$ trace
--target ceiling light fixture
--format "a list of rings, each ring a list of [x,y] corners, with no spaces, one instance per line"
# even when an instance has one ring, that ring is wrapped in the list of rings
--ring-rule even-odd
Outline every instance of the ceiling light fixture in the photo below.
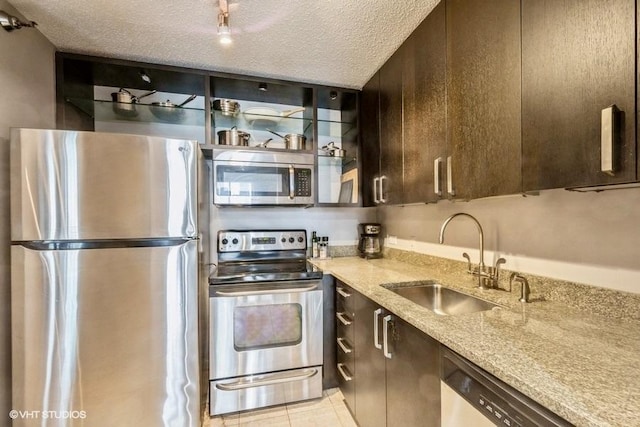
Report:
[[[34,21],[24,22],[20,20],[20,19],[5,12],[0,10],[0,26],[9,32],[24,27],[34,27],[38,24]]]
[[[229,18],[228,5],[226,0],[220,0],[219,3],[220,8],[218,16],[218,25],[217,30],[220,43],[224,45],[229,45],[232,41],[231,37],[231,33],[229,23]]]
[[[147,83],[149,84],[151,83],[151,79],[149,75],[144,71],[146,70],[140,70],[139,74],[142,80]]]
[[[261,82],[258,86],[259,91],[267,92],[266,91],[268,90],[267,83]]]

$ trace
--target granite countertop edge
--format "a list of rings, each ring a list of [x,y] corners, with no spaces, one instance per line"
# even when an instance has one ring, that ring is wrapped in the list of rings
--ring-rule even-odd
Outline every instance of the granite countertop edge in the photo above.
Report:
[[[567,420],[579,426],[602,426],[633,425],[640,417],[640,336],[640,320],[610,318],[548,300],[545,295],[536,293],[536,286],[532,286],[532,304],[519,303],[516,291],[480,290],[475,287],[477,279],[467,274],[461,264],[437,260],[423,265],[396,259],[379,259],[367,260],[355,257],[311,261],[326,273],[332,275],[425,333]],[[451,316],[438,315],[390,291],[387,287],[409,285],[417,281],[435,281],[445,286],[499,304],[502,309]]]

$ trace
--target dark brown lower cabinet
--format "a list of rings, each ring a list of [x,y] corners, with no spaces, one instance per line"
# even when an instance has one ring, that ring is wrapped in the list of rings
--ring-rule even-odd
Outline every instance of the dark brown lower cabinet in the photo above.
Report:
[[[377,328],[378,344],[382,343],[382,335],[379,326],[382,319],[382,310],[374,303],[360,294],[355,293],[355,352],[355,360],[357,380],[356,389],[356,410],[355,417],[359,427],[386,427],[386,365],[382,350],[376,347],[375,334]],[[377,321],[378,327],[375,326],[374,317],[378,309]]]
[[[352,289],[339,282],[335,290],[341,289],[349,295],[349,306],[342,306],[345,314],[353,314],[352,322],[353,328],[353,380],[340,385],[346,400],[360,427],[409,426],[440,426],[440,416],[439,343],[433,339]],[[345,298],[337,293],[338,301]],[[338,360],[342,350],[338,348]],[[351,390],[354,384],[356,393]],[[353,402],[349,401],[353,395]]]
[[[386,392],[387,426],[440,426],[440,382],[439,359],[439,343],[406,322],[391,314],[391,342],[389,351],[391,358],[386,360]]]
[[[352,415],[356,414],[355,391],[355,332],[354,291],[343,283],[336,280],[335,292],[336,324],[336,365],[338,385],[343,394],[345,402]]]

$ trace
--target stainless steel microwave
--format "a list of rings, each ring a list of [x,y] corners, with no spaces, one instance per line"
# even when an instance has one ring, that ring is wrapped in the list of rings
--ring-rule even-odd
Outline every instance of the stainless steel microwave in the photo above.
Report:
[[[235,148],[213,148],[213,201],[215,205],[223,206],[228,205],[260,205],[264,206],[285,205],[314,205],[314,157],[312,153],[287,151],[239,149]]]

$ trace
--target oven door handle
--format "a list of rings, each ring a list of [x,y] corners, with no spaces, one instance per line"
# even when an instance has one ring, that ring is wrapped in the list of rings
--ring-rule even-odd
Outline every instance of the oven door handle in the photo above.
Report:
[[[318,373],[318,369],[311,369],[300,374],[291,375],[284,373],[269,375],[264,379],[252,381],[250,380],[240,380],[235,382],[223,384],[220,383],[216,384],[216,388],[223,391],[232,391],[265,386],[282,383],[296,381],[301,381],[313,377]]]
[[[282,289],[278,288],[265,289],[246,291],[228,291],[216,290],[214,295],[225,296],[247,296],[254,295],[275,294],[279,294],[298,293],[310,291],[314,290],[318,288],[318,284],[314,284],[308,286]]]

